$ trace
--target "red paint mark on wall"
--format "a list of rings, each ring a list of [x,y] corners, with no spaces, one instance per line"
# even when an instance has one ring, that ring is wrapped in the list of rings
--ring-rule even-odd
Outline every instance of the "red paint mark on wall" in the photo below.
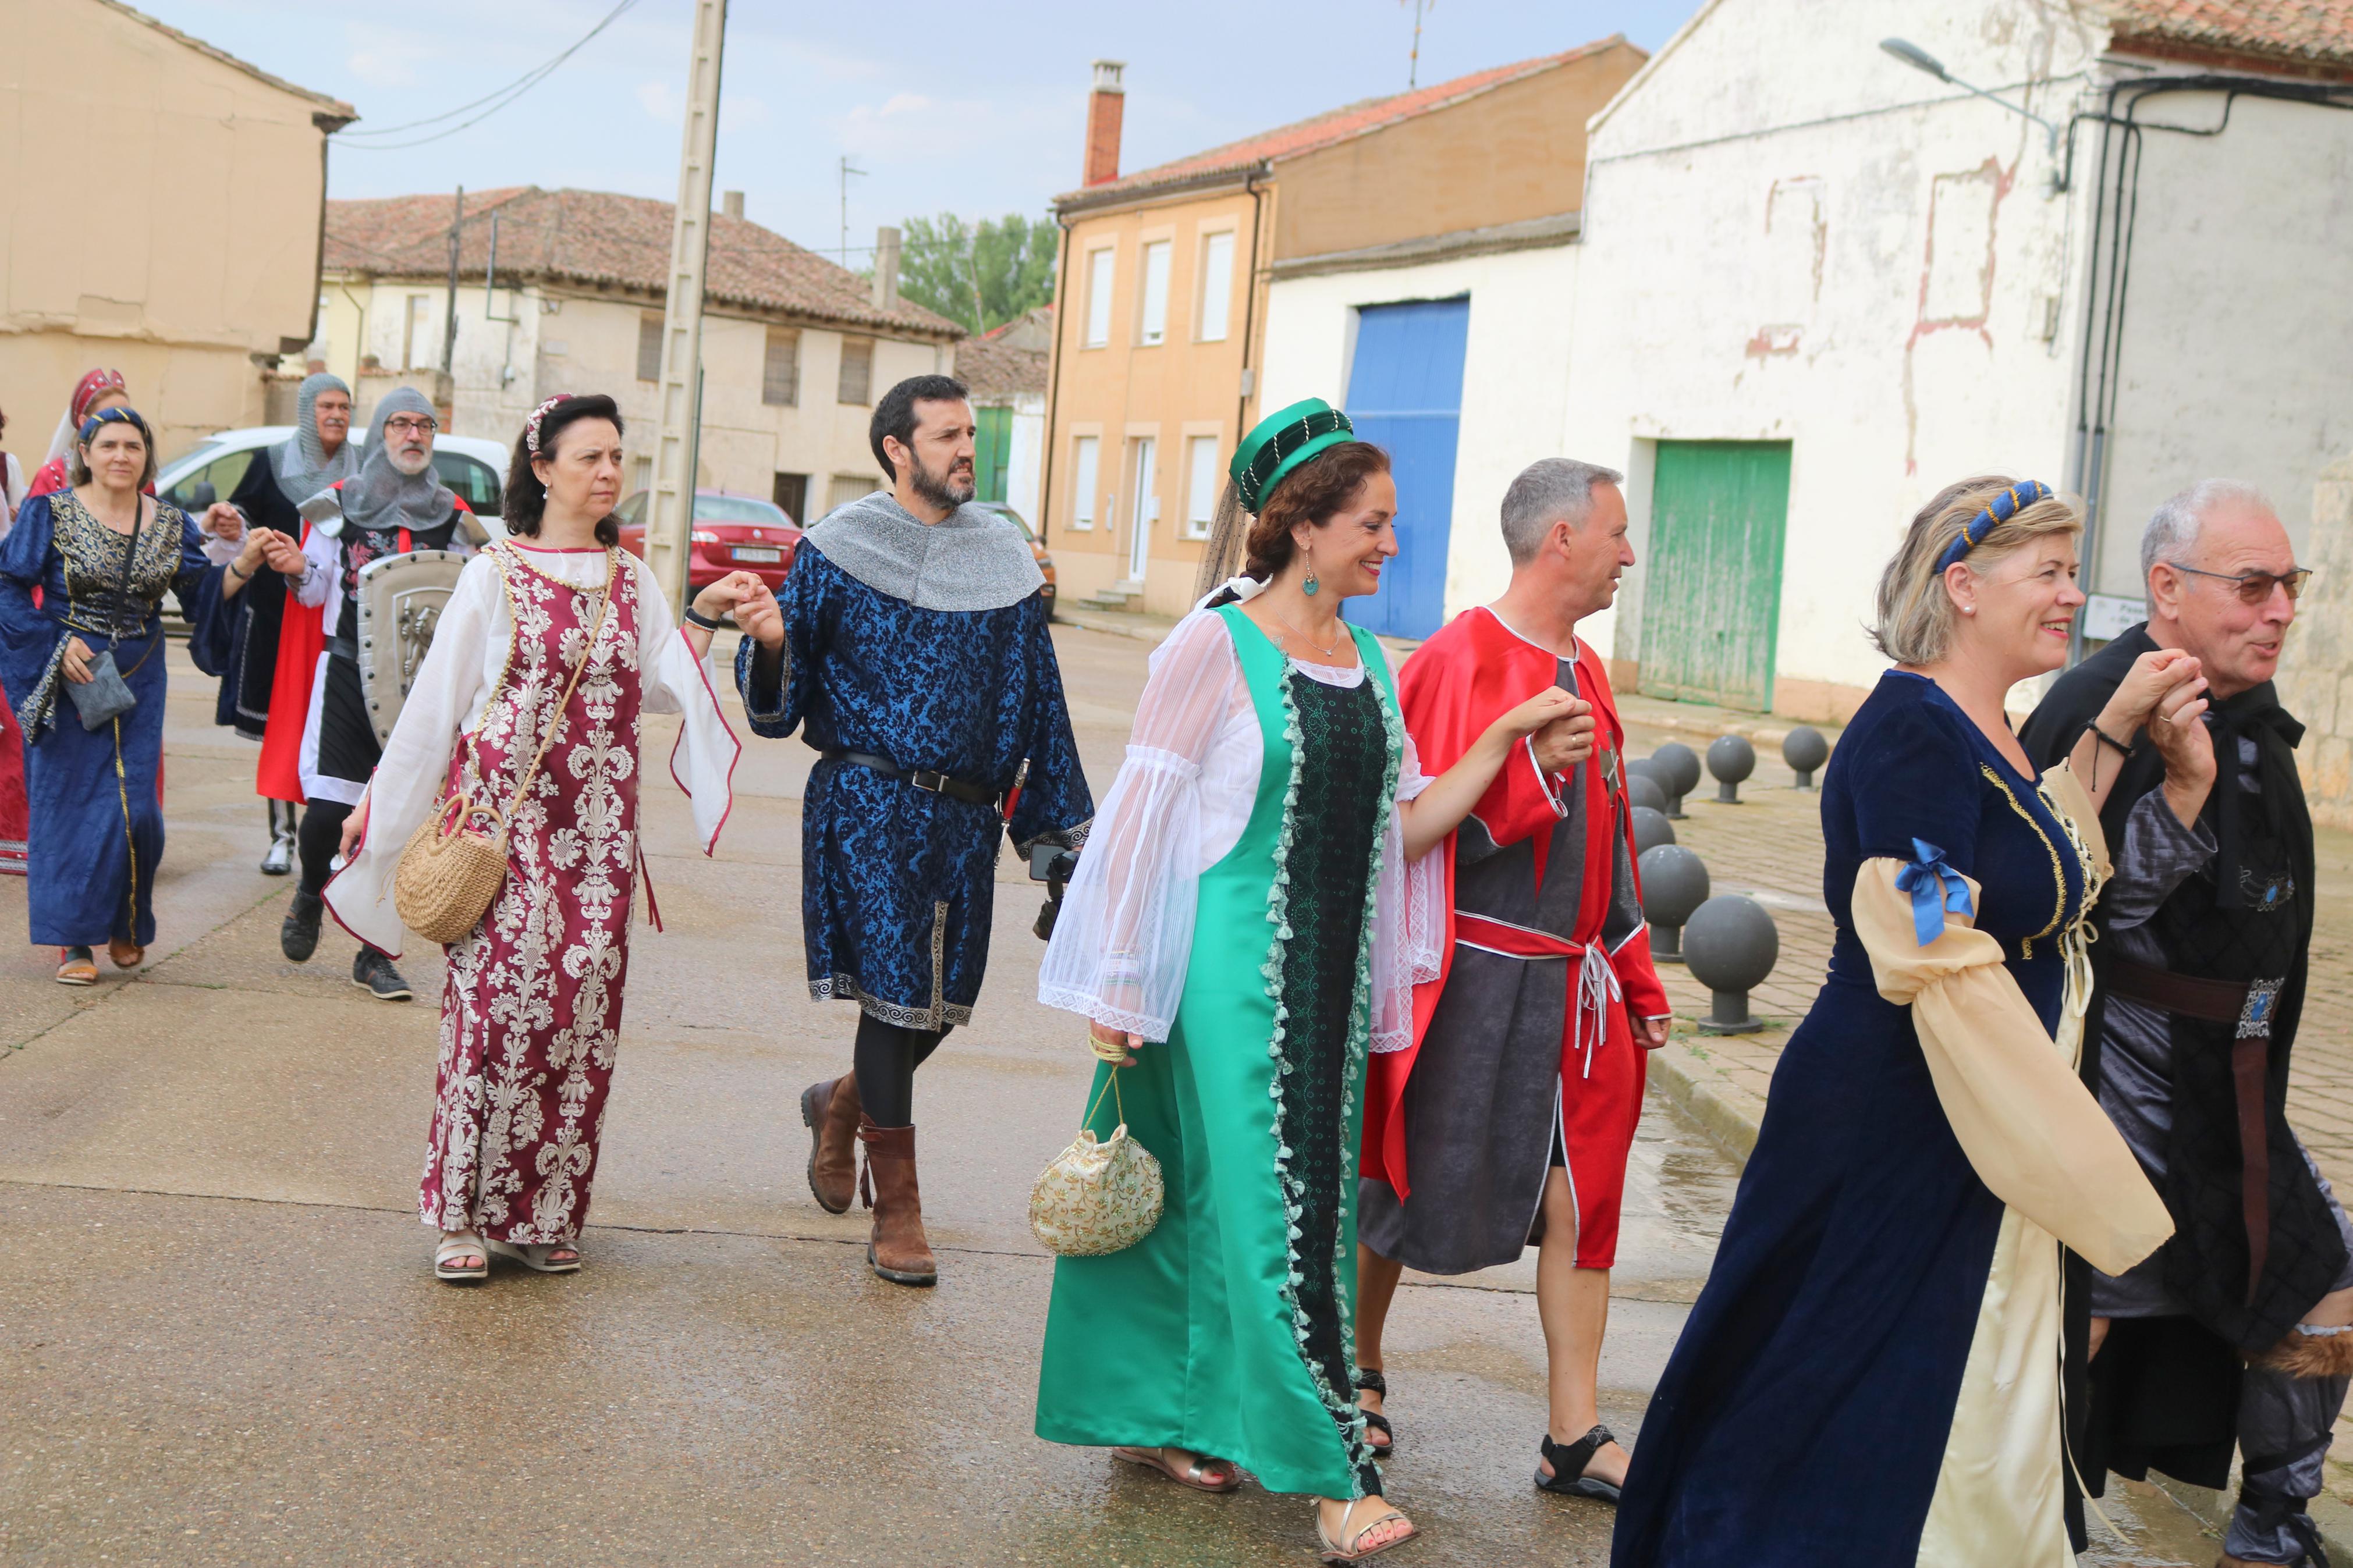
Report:
[[[1921,340],[1943,331],[1971,331],[1992,349],[1989,326],[1998,258],[1998,226],[2000,205],[2013,186],[2017,163],[2005,169],[1994,156],[1974,169],[1936,175],[1931,181],[1929,215],[1915,318],[1905,346],[1904,393],[1906,419],[1905,473],[1917,475],[1917,412],[1915,380],[1915,352]]]

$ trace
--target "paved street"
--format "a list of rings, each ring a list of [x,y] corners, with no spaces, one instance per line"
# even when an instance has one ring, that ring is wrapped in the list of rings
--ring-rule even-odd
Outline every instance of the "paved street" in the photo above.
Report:
[[[256,875],[263,813],[249,793],[254,752],[210,724],[211,692],[174,650],[160,937],[143,974],[77,992],[52,984],[52,952],[0,948],[0,1561],[35,1563],[1293,1564],[1311,1561],[1306,1507],[1255,1490],[1210,1499],[1029,1435],[1049,1265],[1023,1221],[1029,1181],[1074,1129],[1091,1065],[1075,1021],[1033,1003],[1036,892],[1008,859],[1001,872],[994,967],[977,1024],[954,1037],[918,1081],[927,1212],[944,1280],[931,1293],[881,1285],[863,1268],[861,1217],[823,1215],[806,1192],[797,1090],[846,1063],[850,1010],[807,999],[798,955],[797,809],[807,750],[749,741],[718,859],[694,855],[683,800],[651,769],[646,823],[666,935],[640,927],[586,1270],[568,1279],[503,1271],[480,1290],[437,1285],[412,1205],[434,1069],[439,960],[412,949],[413,1005],[375,1005],[347,983],[350,941],[331,932],[310,965],[283,963],[275,935],[290,887]],[[1402,1446],[1390,1492],[1428,1531],[1400,1564],[1603,1563],[1610,1514],[1537,1494],[1527,1485],[1544,1412],[1530,1263],[1452,1283],[1412,1282],[1399,1300],[1390,1361]],[[1630,1436],[1711,1256],[1737,1169],[1704,1130],[1654,1090],[1636,1158],[1605,1376],[1605,1418]],[[1145,643],[1068,627],[1058,636],[1091,778],[1108,787],[1145,669]],[[1696,804],[1690,832],[1725,884],[1803,887],[1802,800],[1767,789],[1739,816]],[[2143,1491],[2111,1505],[2135,1544],[2094,1552],[2099,1564],[2206,1564],[2214,1550],[2172,1501]],[[1792,910],[1768,1013],[1800,1007],[1819,957]],[[23,930],[22,883],[0,879],[0,920]],[[655,721],[646,753],[665,756],[670,739]]]

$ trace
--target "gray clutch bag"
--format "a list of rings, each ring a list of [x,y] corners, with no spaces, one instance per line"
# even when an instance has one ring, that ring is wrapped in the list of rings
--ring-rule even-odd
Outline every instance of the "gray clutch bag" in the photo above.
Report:
[[[111,649],[98,655],[90,664],[91,679],[86,683],[66,685],[85,731],[95,731],[136,706],[137,699],[119,672]]]

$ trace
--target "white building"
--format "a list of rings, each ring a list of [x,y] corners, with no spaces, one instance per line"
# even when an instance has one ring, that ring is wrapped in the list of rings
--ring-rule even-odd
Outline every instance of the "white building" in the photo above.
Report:
[[[2137,531],[2158,500],[2198,478],[2222,473],[2263,485],[2301,544],[2316,473],[2353,442],[2353,16],[2339,7],[2067,0],[1711,0],[1591,123],[1578,276],[1567,330],[1528,327],[1537,353],[1567,338],[1563,451],[1627,469],[1637,553],[1612,624],[1594,628],[1627,686],[1820,719],[1851,713],[1883,668],[1862,634],[1878,574],[1915,508],[1951,479],[1993,470],[2037,478],[2089,500],[2094,522],[2086,584],[2136,596]],[[1905,65],[1880,46],[1899,37],[2057,130]],[[2122,600],[2096,604],[2095,636],[2137,618]]]
[[[906,376],[952,370],[960,325],[897,298],[894,268],[871,282],[742,217],[740,195],[730,194],[713,219],[707,277],[698,483],[775,500],[803,523],[881,483],[868,436],[874,398]],[[521,187],[469,194],[462,232],[450,381],[438,388],[454,433],[512,441],[533,405],[556,392],[610,394],[620,405],[634,453],[632,490],[650,482],[671,204],[605,193]],[[328,203],[319,357],[353,385],[361,418],[392,384],[435,386],[449,317],[448,266],[454,197],[438,195]]]

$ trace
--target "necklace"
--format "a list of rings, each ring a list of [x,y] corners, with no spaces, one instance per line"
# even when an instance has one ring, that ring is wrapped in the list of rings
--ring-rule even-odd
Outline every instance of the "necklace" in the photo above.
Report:
[[[1319,643],[1298,628],[1270,605],[1269,612],[1285,630],[1306,645],[1318,650],[1328,659],[1334,658],[1346,636],[1344,625],[1341,636],[1329,645]]]

